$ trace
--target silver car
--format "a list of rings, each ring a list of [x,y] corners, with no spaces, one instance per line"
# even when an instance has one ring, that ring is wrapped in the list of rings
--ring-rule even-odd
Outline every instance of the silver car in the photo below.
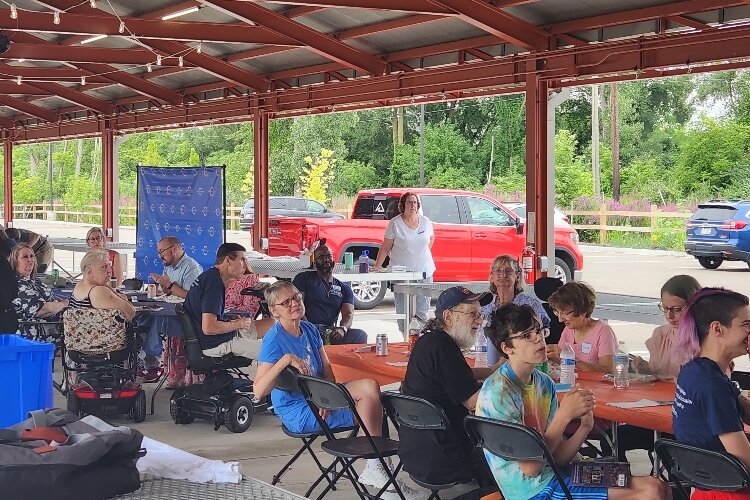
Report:
[[[321,203],[315,200],[303,197],[281,196],[272,196],[269,200],[269,216],[303,217],[330,218],[344,219],[344,215],[332,211]],[[254,220],[254,198],[250,198],[246,203],[242,209],[240,215],[240,227],[243,231],[249,229]]]

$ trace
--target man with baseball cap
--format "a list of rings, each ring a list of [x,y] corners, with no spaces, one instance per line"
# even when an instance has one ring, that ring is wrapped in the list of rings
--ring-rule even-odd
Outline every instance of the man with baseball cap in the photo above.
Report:
[[[479,448],[473,447],[463,427],[463,418],[474,409],[481,386],[477,379],[486,377],[492,372],[488,368],[473,370],[467,363],[461,350],[474,344],[476,332],[482,321],[480,307],[489,303],[493,296],[488,292],[475,294],[465,287],[452,287],[442,292],[436,303],[435,318],[427,322],[411,353],[402,390],[404,394],[429,400],[444,410],[450,422],[450,429],[446,431],[414,430],[402,425],[399,432],[399,455],[405,470],[418,479],[430,483],[468,482],[475,479],[482,488],[482,494],[498,490]],[[475,490],[469,498],[479,495]]]

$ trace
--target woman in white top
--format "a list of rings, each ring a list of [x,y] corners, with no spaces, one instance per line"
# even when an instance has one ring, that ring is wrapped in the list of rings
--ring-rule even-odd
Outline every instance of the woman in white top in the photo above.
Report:
[[[390,256],[390,264],[404,266],[410,271],[423,272],[427,277],[419,282],[432,282],[432,277],[436,268],[430,250],[434,242],[434,233],[432,225],[428,218],[419,214],[420,204],[417,195],[411,192],[406,192],[400,197],[398,205],[400,214],[389,221],[384,236],[384,240],[378,253],[374,268],[375,271],[381,268],[386,257]],[[416,308],[415,315],[420,321],[425,322],[430,305],[430,298],[418,296],[416,300]],[[394,299],[397,314],[403,314],[405,303],[405,294],[395,294]],[[406,326],[403,319],[399,319],[398,324],[401,331],[405,331]]]

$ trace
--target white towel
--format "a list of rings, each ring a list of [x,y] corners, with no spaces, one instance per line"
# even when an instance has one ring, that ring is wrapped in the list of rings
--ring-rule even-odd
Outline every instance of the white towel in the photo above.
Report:
[[[242,479],[240,463],[206,459],[144,436],[142,447],[147,450],[147,454],[138,460],[137,467],[140,473],[171,479],[183,479],[194,482],[201,483],[211,482],[218,483],[239,483]],[[125,427],[113,427],[96,417],[89,415],[80,420],[100,430],[129,429]]]

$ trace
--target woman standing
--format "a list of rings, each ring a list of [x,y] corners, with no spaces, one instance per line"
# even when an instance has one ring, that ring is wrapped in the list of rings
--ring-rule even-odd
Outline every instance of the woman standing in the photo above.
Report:
[[[12,302],[19,321],[26,322],[44,320],[59,321],[59,315],[68,305],[68,300],[58,300],[54,295],[50,287],[35,279],[36,260],[34,252],[29,244],[19,244],[11,250],[10,262],[16,273],[18,286],[18,296]],[[60,340],[61,330],[55,325],[31,325],[21,329],[22,333],[32,340],[55,343]]]
[[[97,227],[92,227],[87,233],[86,238],[86,242],[89,248],[93,250],[101,250],[106,252],[107,254],[110,265],[110,274],[109,279],[116,279],[116,286],[122,285],[123,275],[120,255],[117,251],[106,248],[106,241],[101,228]]]
[[[493,301],[481,308],[483,317],[482,328],[491,321],[491,314],[500,307],[509,303],[531,306],[537,316],[540,320],[544,329],[549,328],[550,319],[539,300],[523,292],[521,269],[516,259],[508,255],[500,255],[495,258],[491,265],[489,279],[489,289],[493,296]],[[492,343],[487,342],[488,352],[487,357],[489,366],[493,366],[501,357]]]
[[[380,270],[386,258],[390,255],[390,264],[404,266],[410,271],[424,272],[425,278],[417,282],[432,282],[432,277],[436,269],[431,252],[431,248],[434,242],[434,233],[432,224],[428,218],[419,214],[420,203],[416,193],[406,192],[400,197],[398,205],[400,214],[390,220],[384,234],[384,239],[377,256],[373,270]],[[416,300],[416,307],[415,316],[424,323],[430,306],[430,298],[418,296]],[[396,314],[404,314],[405,296],[399,293],[394,295]],[[399,319],[398,324],[401,331],[405,331],[404,319]]]

